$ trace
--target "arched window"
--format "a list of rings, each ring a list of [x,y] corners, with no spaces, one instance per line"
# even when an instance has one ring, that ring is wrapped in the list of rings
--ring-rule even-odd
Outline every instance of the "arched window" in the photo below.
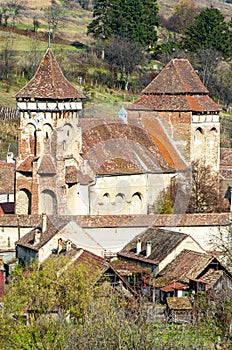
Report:
[[[198,160],[202,158],[204,155],[204,136],[203,129],[200,127],[196,129],[194,135],[194,154],[193,156],[194,160]]]
[[[103,196],[103,203],[106,204],[110,202],[110,194],[108,193],[104,193]]]
[[[31,192],[28,190],[24,188],[25,189],[21,189],[18,193],[17,202],[17,214],[31,214]]]
[[[131,211],[130,209],[131,214],[140,214],[142,210],[142,194],[139,192],[137,192],[133,194],[131,200]]]
[[[125,195],[122,193],[118,193],[115,198],[116,205],[117,204],[123,204],[125,201]]]
[[[42,212],[47,214],[48,215],[52,215],[56,213],[57,211],[57,203],[56,196],[54,192],[50,190],[44,190],[41,195],[41,202]]]
[[[53,130],[52,126],[48,123],[44,123],[46,124],[43,124],[42,129],[43,134],[46,139],[50,138],[51,134]]]
[[[36,154],[36,129],[34,124],[30,123],[28,123],[27,126],[26,125],[29,135],[29,141],[30,153],[34,155]]]

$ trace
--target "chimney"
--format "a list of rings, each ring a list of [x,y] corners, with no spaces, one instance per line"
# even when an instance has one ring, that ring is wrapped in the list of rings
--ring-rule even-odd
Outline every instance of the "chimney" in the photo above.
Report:
[[[138,238],[136,246],[136,254],[139,254],[141,251],[141,242],[140,238]]]
[[[62,251],[63,247],[63,242],[62,238],[59,238],[58,241],[58,245],[57,254],[58,254]]]
[[[149,257],[151,254],[151,242],[149,241],[147,241],[146,246],[146,257]]]
[[[66,250],[68,253],[71,249],[72,243],[71,241],[67,241],[66,246]]]
[[[14,159],[14,154],[12,152],[8,152],[7,157],[7,163],[14,163],[15,162]]]
[[[38,244],[40,242],[41,236],[41,230],[37,228],[36,230],[35,228],[34,237],[34,245]]]
[[[47,217],[45,213],[43,213],[42,216],[42,232],[44,233],[47,229]]]

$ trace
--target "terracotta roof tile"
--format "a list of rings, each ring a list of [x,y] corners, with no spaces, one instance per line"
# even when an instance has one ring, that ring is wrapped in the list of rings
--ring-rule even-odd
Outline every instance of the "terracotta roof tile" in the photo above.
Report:
[[[148,132],[145,128],[140,128],[134,125],[118,123],[117,118],[115,123],[110,123],[106,120],[102,120],[100,125],[86,129],[82,136],[82,154],[83,158],[88,160],[90,166],[96,174],[117,174],[140,173],[151,172],[174,171],[174,170],[163,156],[158,147],[152,139]]]
[[[92,270],[93,269],[95,270],[102,269],[104,264],[105,264],[105,259],[87,250],[83,250],[83,251],[74,262],[76,264],[81,264],[85,266],[90,266]]]
[[[25,87],[24,87],[16,94],[16,98],[22,98],[49,99],[59,100],[72,99],[82,99],[86,97],[65,78],[50,48],[48,48],[34,76]]]
[[[165,111],[190,111],[198,113],[209,112],[219,112],[220,110],[219,106],[208,96],[209,92],[203,84],[191,65],[187,59],[172,59],[142,92],[142,95],[127,108],[130,110],[142,110]]]
[[[83,185],[87,185],[93,181],[93,179],[87,174],[85,174],[75,167],[76,166],[70,165],[72,166],[66,166],[65,173],[65,179],[66,183],[71,184],[75,183],[79,183]]]
[[[56,169],[53,161],[51,155],[43,155],[41,158],[39,167],[38,172],[40,175],[47,174],[56,174]]]
[[[204,269],[213,261],[214,257],[211,255],[196,252],[188,250],[183,250],[176,258],[161,271],[159,273],[160,276],[165,276],[165,279],[171,278],[169,279],[171,280],[175,279],[180,281],[189,282],[189,279],[193,279],[198,278]]]
[[[188,289],[188,286],[187,285],[182,283],[178,281],[172,281],[170,282],[166,285],[163,287],[159,289],[162,291],[167,292],[171,292],[177,290],[184,290]]]
[[[172,59],[163,69],[153,80],[143,91],[144,94],[161,94],[166,93],[170,94],[191,93],[206,94],[209,92],[206,88],[202,83],[199,77],[187,59]]]
[[[213,225],[222,226],[227,226],[230,221],[230,213],[210,213],[206,214],[165,214],[133,215],[70,215],[52,216],[51,219],[58,228],[64,222],[68,223],[73,220],[75,222],[80,226],[84,228],[99,227],[162,227],[169,226],[167,227],[175,226],[179,227],[180,226],[215,226]]]
[[[144,125],[148,131],[152,139],[159,149],[160,152],[169,165],[174,169],[178,170],[182,170],[186,169],[186,164],[179,154],[175,148],[173,144],[171,144],[170,140],[161,125],[158,119],[154,117],[149,117],[151,118],[146,117],[142,117],[142,121]]]
[[[1,161],[0,166],[0,193],[3,194],[10,193],[14,193],[14,164],[4,162],[3,164]]]
[[[183,111],[187,112],[189,111],[202,113],[203,112],[219,112],[220,110],[219,106],[207,95],[202,96],[198,95],[191,96],[183,95],[169,95],[165,94],[161,95],[146,95],[144,94],[138,98],[134,103],[127,107],[130,110],[138,110],[171,111]]]
[[[17,165],[17,171],[27,172],[31,172],[32,170],[32,163],[35,158],[34,156],[28,156],[23,162]]]
[[[156,228],[149,228],[143,233],[139,235],[141,243],[141,251],[138,255],[136,252],[136,248],[138,236],[136,237],[130,242],[125,246],[119,254],[119,256],[124,256],[126,254],[128,258],[128,252],[131,258],[133,257],[135,258],[144,259],[144,261],[152,260],[156,262],[156,263],[161,261],[176,247],[188,236],[185,234],[168,230]],[[146,258],[146,243],[149,241],[151,244],[151,254]]]

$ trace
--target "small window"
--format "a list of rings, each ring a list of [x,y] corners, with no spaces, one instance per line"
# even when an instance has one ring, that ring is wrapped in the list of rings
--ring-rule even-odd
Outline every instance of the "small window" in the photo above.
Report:
[[[205,291],[205,284],[201,282],[198,282],[198,291],[200,292]]]

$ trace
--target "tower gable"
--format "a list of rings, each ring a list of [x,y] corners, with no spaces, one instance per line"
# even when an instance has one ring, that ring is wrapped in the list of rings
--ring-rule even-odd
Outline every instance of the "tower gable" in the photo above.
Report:
[[[19,91],[16,95],[16,99],[21,99],[19,98],[42,100],[40,99],[51,100],[59,100],[82,99],[86,97],[68,81],[64,76],[50,48],[48,48],[35,74],[28,84]]]

